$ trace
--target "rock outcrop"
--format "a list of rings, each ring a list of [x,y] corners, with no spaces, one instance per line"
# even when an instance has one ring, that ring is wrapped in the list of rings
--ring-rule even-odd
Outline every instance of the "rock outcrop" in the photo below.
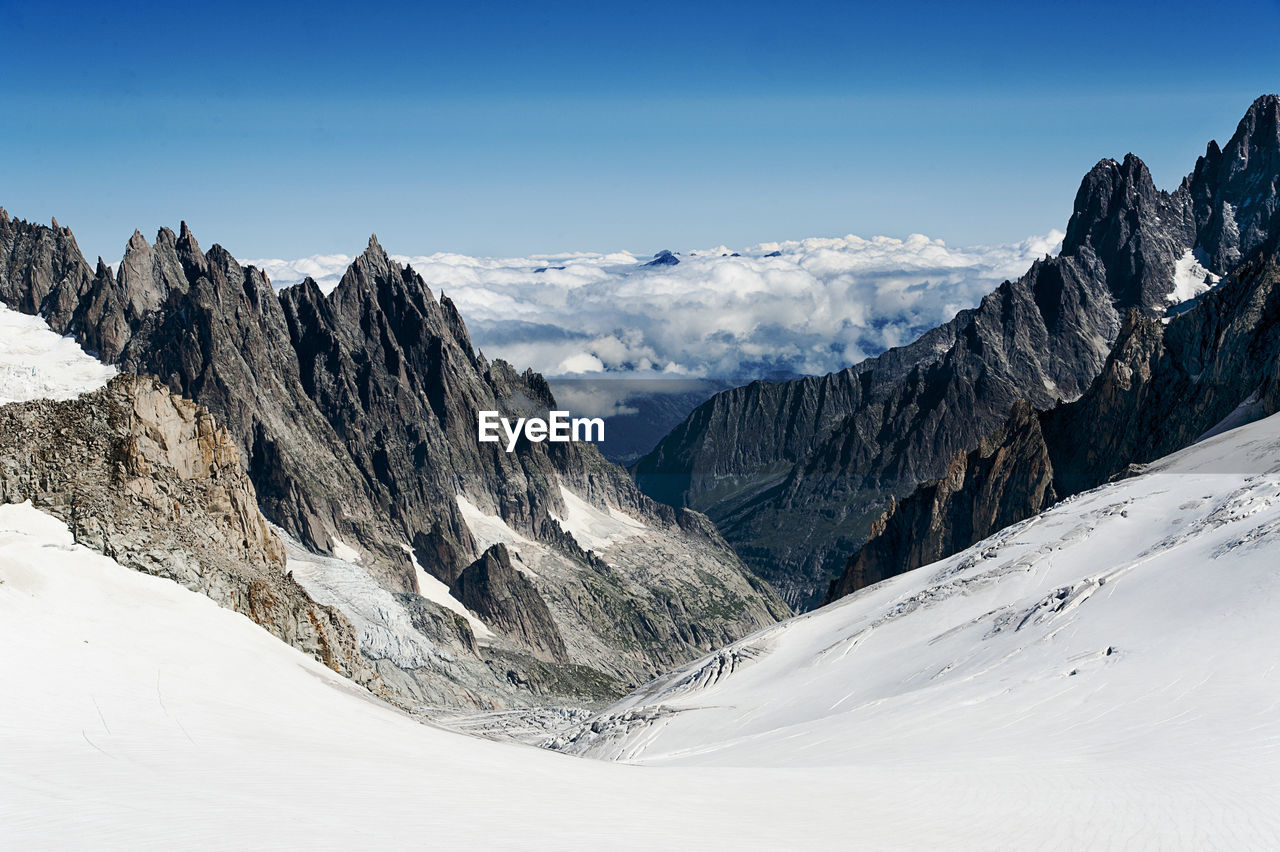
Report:
[[[663,250],[654,255],[653,259],[641,265],[651,267],[674,266],[680,263],[679,259],[669,250]]]
[[[944,476],[956,453],[970,451],[1002,425],[1014,405],[1025,400],[1039,410],[1079,397],[1102,370],[1127,313],[1134,308],[1147,317],[1163,316],[1174,291],[1177,265],[1190,252],[1210,273],[1225,275],[1270,235],[1280,193],[1280,101],[1270,94],[1254,103],[1225,147],[1212,143],[1193,171],[1173,193],[1157,190],[1145,165],[1135,156],[1099,162],[1082,181],[1060,255],[1040,260],[1017,282],[1006,282],[971,309],[913,343],[834,374],[780,383],[759,382],[719,394],[698,408],[632,469],[640,486],[650,497],[707,513],[746,563],[777,587],[792,605],[805,609],[821,601],[830,579],[840,573],[847,554],[862,545],[891,499],[907,496],[919,482]]]
[[[67,523],[76,540],[133,569],[171,579],[249,617],[282,640],[316,657],[334,670],[378,691],[377,675],[359,651],[351,624],[337,610],[317,604],[286,570],[284,548],[258,509],[255,488],[242,468],[238,448],[208,410],[173,394],[156,380],[124,374],[101,389],[67,401],[38,401],[0,406],[0,502],[29,502]]]
[[[557,662],[569,662],[567,649],[550,612],[532,582],[512,566],[506,547],[500,543],[492,546],[478,559],[461,572],[451,587],[452,595],[474,612],[487,624],[524,646],[540,659]]]

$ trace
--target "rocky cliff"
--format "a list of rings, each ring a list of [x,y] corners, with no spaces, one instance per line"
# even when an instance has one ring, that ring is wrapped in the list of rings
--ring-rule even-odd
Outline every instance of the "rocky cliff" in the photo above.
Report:
[[[26,501],[66,522],[77,540],[128,567],[177,581],[248,617],[284,641],[312,655],[336,671],[380,692],[373,668],[360,653],[351,624],[337,610],[317,604],[286,570],[284,548],[258,509],[255,490],[241,466],[238,448],[206,409],[172,394],[155,380],[125,374],[99,390],[68,401],[38,401],[0,406],[0,502]]]
[[[1280,99],[1267,95],[1254,103],[1225,147],[1212,142],[1191,173],[1173,193],[1157,190],[1145,165],[1136,156],[1098,162],[1081,183],[1060,255],[1039,260],[1020,280],[1003,284],[975,307],[915,342],[837,373],[783,383],[759,382],[717,395],[699,408],[633,468],[639,486],[654,498],[707,513],[744,560],[801,608],[816,605],[848,554],[862,544],[891,499],[907,496],[919,482],[945,475],[956,453],[967,452],[1002,425],[1013,405],[1024,400],[1040,410],[1080,396],[1102,369],[1128,310],[1156,318],[1188,291],[1202,290],[1206,274],[1225,275],[1270,235],[1280,192]]]
[[[878,520],[867,543],[847,561],[843,574],[830,586],[830,601],[878,581],[954,554],[1011,524],[1037,514],[1059,499],[1088,490],[1187,446],[1201,438],[1280,411],[1280,236],[1273,235],[1215,289],[1202,296],[1194,306],[1166,322],[1131,311],[1101,374],[1081,398],[1039,413],[1019,404],[1007,424],[969,455],[956,457],[946,478],[925,484]]]

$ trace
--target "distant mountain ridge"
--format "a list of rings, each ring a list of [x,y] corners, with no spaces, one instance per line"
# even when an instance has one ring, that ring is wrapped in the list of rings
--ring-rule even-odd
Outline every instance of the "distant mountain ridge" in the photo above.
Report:
[[[828,602],[882,580],[950,556],[1012,524],[1041,513],[1055,502],[1142,470],[1143,465],[1196,443],[1198,439],[1277,413],[1280,404],[1280,234],[1274,234],[1216,289],[1204,295],[1194,307],[1166,322],[1131,311],[1104,370],[1082,398],[1039,412],[1018,404],[1007,423],[971,453],[955,455],[944,478],[924,484],[878,519],[868,542],[848,559],[843,574],[831,584]]]
[[[640,488],[655,499],[707,513],[740,556],[800,609],[817,605],[849,554],[864,542],[891,499],[908,495],[918,483],[943,475],[954,454],[969,450],[1002,425],[1015,402],[1026,401],[1039,410],[1079,397],[1103,368],[1128,310],[1150,317],[1163,316],[1188,269],[1224,277],[1269,237],[1280,196],[1280,100],[1271,94],[1255,100],[1225,147],[1213,143],[1174,192],[1159,191],[1139,157],[1100,161],[1082,180],[1060,254],[1037,261],[1021,279],[1001,285],[978,306],[905,346],[836,373],[784,383],[759,382],[719,394],[701,406],[632,469]]]

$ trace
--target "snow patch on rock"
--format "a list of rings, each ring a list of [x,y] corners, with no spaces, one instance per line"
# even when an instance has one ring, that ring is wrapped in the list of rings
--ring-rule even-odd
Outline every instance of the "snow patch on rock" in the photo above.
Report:
[[[552,515],[566,532],[570,533],[582,548],[599,552],[615,544],[643,535],[649,529],[645,524],[611,507],[601,508],[594,506],[561,484],[560,493],[566,508],[564,517]]]
[[[1179,304],[1195,298],[1208,291],[1220,281],[1220,277],[1209,272],[1201,265],[1193,250],[1189,249],[1175,262],[1173,288],[1166,298],[1170,304]]]
[[[473,634],[477,640],[493,639],[493,633],[484,623],[451,594],[448,586],[441,580],[425,571],[419,562],[412,548],[406,544],[401,546],[411,559],[420,594],[427,599],[464,618],[470,626]]]
[[[60,337],[40,317],[27,315],[0,305],[0,404],[41,399],[67,400],[101,387],[117,374],[116,368],[103,364],[84,352],[73,339]]]
[[[425,666],[432,659],[446,656],[413,626],[411,617],[400,602],[355,561],[311,553],[281,528],[272,527],[286,546],[287,568],[310,595],[320,604],[335,607],[349,619],[358,632],[360,649],[364,655],[373,659],[388,659],[401,668],[410,669]]]
[[[349,562],[358,564],[361,560],[361,555],[357,550],[339,539],[334,539],[332,545],[333,555],[339,559]]]
[[[495,544],[501,543],[510,546],[536,546],[534,542],[517,532],[498,516],[487,514],[463,495],[457,495],[457,504],[467,526],[481,551],[486,550]]]

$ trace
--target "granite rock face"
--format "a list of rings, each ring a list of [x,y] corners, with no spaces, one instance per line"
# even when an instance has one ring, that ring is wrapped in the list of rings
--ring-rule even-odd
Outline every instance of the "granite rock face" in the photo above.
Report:
[[[523,630],[488,642],[466,641],[435,602],[396,604],[410,613],[395,624],[421,624],[403,642],[438,646],[430,664],[408,672],[375,649],[371,656],[387,684],[413,700],[475,707],[610,697],[662,670],[771,623],[790,612],[771,589],[748,572],[704,518],[657,503],[640,492],[623,469],[606,461],[592,445],[520,441],[512,454],[498,444],[477,442],[477,411],[494,410],[507,417],[544,416],[556,403],[543,377],[477,353],[452,302],[435,296],[417,273],[392,261],[374,238],[331,293],[309,280],[278,294],[258,269],[241,266],[219,245],[203,252],[188,228],[162,229],[153,244],[134,234],[116,275],[101,261],[94,270],[83,261],[69,231],[7,218],[0,222],[0,298],[12,307],[43,315],[56,332],[73,335],[87,349],[128,373],[157,376],[171,391],[205,406],[223,423],[254,486],[263,514],[312,554],[358,554],[361,568],[392,596],[424,594],[414,563],[448,587],[495,543],[505,543],[513,557],[541,566],[527,577],[537,593],[512,599],[519,605],[542,599],[548,612],[524,613]],[[607,519],[611,513],[646,532],[597,541],[581,529],[570,532],[566,494]],[[330,602],[354,618],[356,607],[337,595]],[[383,637],[384,624],[360,636]]]
[[[243,614],[284,641],[316,657],[332,669],[378,691],[382,690],[372,667],[360,653],[351,624],[337,610],[317,604],[286,570],[284,548],[258,509],[254,487],[241,466],[238,448],[206,409],[172,394],[155,380],[123,374],[99,390],[69,401],[38,401],[0,406],[0,501],[26,501],[66,522],[77,540],[130,568],[173,580]]]
[[[568,653],[551,614],[533,583],[512,565],[506,547],[500,543],[492,546],[478,559],[461,572],[451,587],[452,594],[491,627],[513,638],[540,659],[558,662],[569,662]]]
[[[868,542],[847,562],[843,575],[832,584],[827,601],[952,554],[995,531],[1029,517],[1056,501],[1051,464],[1036,412],[1024,403],[1016,406],[1005,426],[969,453],[956,453],[944,477],[925,483],[900,503],[892,500],[886,513],[872,525]]]
[[[830,587],[828,600],[834,600],[880,580],[952,555],[1013,523],[1035,515],[1060,499],[1088,490],[1189,445],[1199,439],[1280,411],[1280,235],[1273,235],[1215,289],[1205,294],[1191,309],[1165,322],[1132,310],[1100,375],[1081,398],[1039,413],[1019,404],[1008,423],[968,456],[955,460],[947,479],[926,483],[878,520],[869,541],[846,562],[845,571]]]
[[[1004,283],[980,303],[915,342],[836,373],[781,383],[758,382],[719,394],[700,407],[632,468],[640,488],[657,500],[706,512],[745,562],[773,584],[793,606],[803,609],[820,603],[831,579],[841,573],[847,554],[861,546],[891,501],[909,495],[919,482],[945,476],[956,453],[967,453],[1003,424],[1014,404],[1025,401],[1040,410],[1080,396],[1100,373],[1130,309],[1152,318],[1166,313],[1178,263],[1189,251],[1209,272],[1225,276],[1269,235],[1280,194],[1280,100],[1269,94],[1254,103],[1225,147],[1212,142],[1191,173],[1173,193],[1157,190],[1145,165],[1135,156],[1099,162],[1082,181],[1060,255],[1039,260],[1018,281]]]

